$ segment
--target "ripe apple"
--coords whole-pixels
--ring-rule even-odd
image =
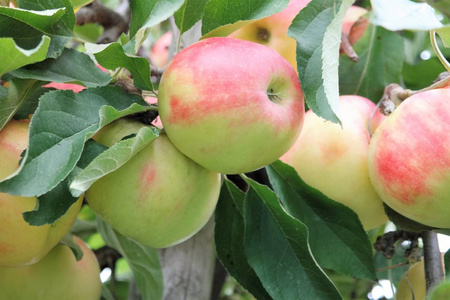
[[[85,243],[78,238],[75,238],[76,243],[80,246],[83,252],[83,258],[77,262],[74,255],[68,246],[60,244],[53,248],[41,261],[29,266],[13,268],[0,267],[0,299],[9,300],[54,300],[58,299],[73,300],[99,300],[101,296],[101,292],[100,269],[95,254],[89,249]]]
[[[448,146],[450,142],[448,131],[450,124],[450,88],[444,88],[419,93],[408,98],[382,123],[375,133],[370,143],[368,161],[370,179],[376,191],[386,204],[399,213],[417,222],[433,227],[450,228],[450,207],[448,198],[450,194],[450,150]]]
[[[105,176],[93,184],[86,194],[90,206],[102,219],[122,234],[152,248],[164,248],[180,243],[193,235],[203,227],[212,215],[220,193],[220,175],[207,170],[195,163],[176,149],[164,133],[152,142],[116,171]],[[120,120],[103,129],[95,138],[99,143],[110,146],[124,137],[134,134],[144,125],[130,120]]]
[[[153,46],[151,51],[150,54],[150,60],[154,66],[161,68],[164,67],[167,63],[169,55],[169,48],[172,41],[172,40],[173,35],[171,31],[167,32],[158,39]]]
[[[282,11],[276,14],[255,21],[243,27],[229,35],[230,37],[255,42],[266,46],[276,51],[286,59],[297,72],[296,51],[296,41],[287,35],[288,29],[296,15],[311,1],[309,0],[291,0],[286,8]]]
[[[413,299],[413,295],[411,290],[408,284],[409,283],[412,288],[414,293],[414,299],[419,300],[425,299],[426,295],[426,284],[425,277],[424,260],[421,260],[410,267],[407,272],[407,278],[408,282],[406,280],[406,273],[402,278],[397,287],[396,300],[408,300]]]
[[[75,203],[70,208],[66,214],[53,224],[41,226],[30,226],[23,218],[23,213],[34,209],[36,205],[36,197],[28,197],[14,196],[4,193],[0,193],[0,234],[0,267],[22,266],[34,263],[38,261],[50,251],[70,229],[82,204],[82,197]],[[29,122],[11,120],[0,132],[0,180],[2,180],[18,169],[20,157],[21,153],[26,149],[28,141],[28,132]]]
[[[311,110],[306,113],[304,127],[294,146],[280,159],[284,162],[294,167],[300,176],[307,184],[320,191],[328,197],[347,206],[356,212],[366,230],[379,226],[387,221],[387,217],[384,212],[382,201],[375,192],[368,177],[367,160],[370,136],[367,130],[367,126],[370,116],[375,109],[375,104],[362,96],[340,96],[340,105],[342,116],[342,126],[327,121],[315,115]],[[382,117],[379,115],[372,119],[376,121],[371,124],[373,130],[377,127],[378,123],[382,121]]]
[[[202,166],[212,171],[231,174],[251,171],[262,167],[276,160],[290,148],[301,130],[304,114],[304,98],[297,75],[294,70],[284,58],[269,48],[252,42],[222,37],[202,40],[179,52],[169,64],[161,78],[158,100],[159,113],[168,137],[181,152]]]

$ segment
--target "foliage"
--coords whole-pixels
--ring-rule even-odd
[[[150,44],[170,27],[174,32],[176,40],[169,49],[173,54],[193,41],[214,36],[224,36],[253,21],[281,12],[288,5],[288,0],[268,1],[208,0],[130,0],[129,32],[116,37],[114,42],[104,45],[94,44],[94,40],[110,29],[102,25],[76,26],[75,10],[90,4],[89,0],[60,0],[42,1],[14,0],[19,8],[8,7],[9,1],[0,1],[0,130],[11,119],[27,119],[31,116],[29,144],[17,172],[0,182],[0,192],[39,198],[35,209],[24,214],[25,221],[34,226],[52,223],[61,218],[76,200],[94,181],[119,168],[159,135],[159,130],[145,128],[136,135],[123,140],[109,148],[95,143],[92,137],[106,125],[120,118],[142,116],[155,109],[143,99],[157,94],[161,71],[153,67],[147,58]],[[395,286],[406,269],[378,272],[381,268],[404,261],[400,254],[390,262],[372,249],[372,240],[353,211],[311,187],[298,176],[294,169],[279,160],[263,169],[268,179],[262,185],[243,174],[245,191],[240,190],[229,178],[224,180],[215,214],[215,243],[218,258],[232,277],[257,299],[341,299],[353,292],[358,295],[375,286],[378,279],[390,279]],[[378,104],[388,84],[396,83],[412,89],[420,89],[430,85],[445,68],[439,59],[450,56],[449,8],[432,0],[426,2],[372,0],[366,17],[370,24],[353,47],[360,59],[356,63],[340,53],[341,27],[346,11],[354,2],[350,0],[312,0],[294,19],[288,33],[296,42],[298,73],[307,104],[318,116],[335,123],[340,123],[339,94],[361,95]],[[80,216],[72,231],[88,240],[99,231],[106,244],[117,249],[126,260],[130,268],[112,275],[121,277],[122,291],[136,289],[146,299],[162,299],[164,290],[161,267],[156,250],[144,246],[120,234],[99,219],[96,226]],[[80,92],[56,90],[46,86],[49,82],[76,84],[84,89]],[[103,294],[106,299],[114,297],[111,293],[113,284],[111,280],[105,283]],[[449,287],[446,281],[432,296],[437,300]],[[436,31],[438,38],[433,46],[428,40],[428,31]],[[102,1],[112,9],[118,9],[120,2]],[[402,18],[398,18],[398,11],[403,11]]]

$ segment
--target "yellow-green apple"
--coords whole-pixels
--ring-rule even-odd
[[[164,67],[167,63],[169,55],[169,48],[172,41],[172,39],[173,35],[171,31],[167,32],[158,39],[153,46],[150,53],[150,60],[154,66],[161,68]]]
[[[442,88],[416,94],[406,99],[380,126],[375,133],[370,143],[368,161],[370,178],[375,189],[386,204],[399,213],[417,222],[430,226],[437,227],[450,228],[450,207],[449,202],[450,188],[450,136],[447,131],[450,126],[450,88]]]
[[[288,29],[296,15],[311,1],[309,0],[291,0],[286,8],[282,11],[276,14],[255,21],[243,27],[229,35],[229,37],[255,42],[264,45],[273,49],[283,56],[291,65],[297,71],[296,52],[296,41],[287,35]]]
[[[425,277],[424,260],[421,260],[410,267],[402,278],[397,287],[396,300],[409,300],[413,299],[420,300],[424,300],[426,296],[426,284]],[[414,292],[414,298],[412,297]]]
[[[36,205],[36,197],[27,197],[15,196],[4,193],[0,193],[0,234],[0,267],[22,266],[34,263],[38,261],[50,251],[70,229],[82,204],[82,197],[74,204],[70,208],[66,214],[54,223],[42,226],[30,226],[23,218],[23,213],[34,209]],[[17,170],[19,166],[20,155],[27,148],[28,138],[29,122],[11,120],[0,132],[0,180],[4,179]]]
[[[202,40],[179,52],[170,62],[162,76],[159,89],[158,106],[161,119],[168,137],[181,152],[205,168],[216,172],[233,174],[255,170],[273,162],[288,150],[295,141],[301,130],[304,114],[304,98],[297,75],[292,67],[284,58],[270,48],[251,42],[230,38],[221,37]]]
[[[311,110],[306,113],[303,129],[295,144],[280,160],[294,167],[300,176],[307,184],[320,191],[328,197],[347,206],[356,212],[364,227],[368,230],[387,222],[387,217],[384,212],[382,201],[374,190],[368,177],[367,160],[370,136],[367,129],[370,116],[375,110],[375,104],[363,97],[347,95],[340,97],[340,102],[342,127],[316,116]],[[383,118],[377,115],[371,125],[373,131]]]
[[[64,245],[60,244],[53,248],[43,259],[36,263],[29,266],[12,268],[0,267],[0,299],[5,300],[58,300],[62,299],[67,300],[99,300],[101,296],[100,268],[95,255],[80,238],[75,238],[76,243],[80,246],[83,252],[83,257],[80,261],[76,261],[75,257],[69,247]]]
[[[191,160],[176,149],[166,135],[162,134],[138,153],[125,164],[115,171],[103,177],[93,184],[86,193],[90,207],[105,221],[120,233],[152,248],[163,248],[177,244],[189,238],[202,228],[211,216],[217,202],[220,189],[220,175],[205,169]],[[99,143],[110,146],[124,137],[134,134],[145,125],[129,120],[119,120],[103,129],[95,138]]]

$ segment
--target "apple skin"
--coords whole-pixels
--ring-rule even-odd
[[[0,267],[8,267],[29,265],[38,261],[46,255],[60,240],[70,229],[82,204],[82,197],[70,207],[67,213],[54,223],[42,226],[30,226],[23,218],[23,212],[34,210],[37,198],[33,197],[27,197],[15,196],[4,193],[0,193],[0,228],[4,228],[0,232]],[[20,154],[27,148],[28,139],[29,121],[19,121],[11,120],[0,132],[0,180],[4,179],[17,170],[19,166]]]
[[[412,287],[414,291],[414,296],[416,300],[421,300],[425,299],[426,295],[425,268],[424,270],[424,260],[421,260],[410,267],[407,272],[408,277],[408,281]],[[402,278],[397,287],[397,291],[395,299],[398,300],[409,300],[413,299],[411,290],[405,278],[406,273]]]
[[[343,21],[342,28],[342,32],[348,35],[350,35],[351,30],[353,25],[357,22],[359,18],[366,14],[368,11],[365,9],[361,7],[355,6],[351,6],[347,11]]]
[[[0,267],[0,299],[9,300],[55,300],[59,299],[70,300],[99,300],[101,296],[100,268],[95,255],[87,246],[83,241],[75,237],[75,241],[81,248],[83,252],[83,258],[77,262],[74,255],[68,246],[60,244],[55,247],[40,261],[30,266],[14,268],[10,268]]]
[[[371,114],[375,109],[375,104],[364,97],[347,95],[340,97],[340,104],[343,128],[339,125],[325,120],[317,116],[310,110],[305,115],[304,127],[294,146],[281,158],[282,161],[294,167],[299,175],[307,184],[320,191],[328,197],[347,206],[356,212],[366,231],[383,224],[388,220],[384,212],[382,201],[378,196],[372,186],[368,176],[367,159],[370,138],[367,129],[367,124]],[[372,132],[384,118],[380,113],[374,117],[371,126]]]
[[[450,123],[450,88],[444,88],[419,93],[408,98],[382,123],[375,133],[370,143],[368,161],[370,178],[375,189],[386,204],[399,213],[417,222],[433,227],[450,228],[450,207],[449,203],[450,191],[450,137],[448,130]]]
[[[175,148],[166,135],[162,134],[138,153],[130,160],[118,169],[95,182],[86,193],[90,207],[106,222],[122,234],[152,248],[164,248],[183,242],[200,230],[212,216],[219,196],[221,181],[219,174],[206,170],[185,156]],[[103,129],[95,138],[99,143],[110,146],[124,137],[137,132],[143,125],[137,122],[129,120],[119,120]]]
[[[291,147],[301,130],[304,116],[304,96],[296,73],[286,60],[273,50],[258,44],[246,41],[222,37],[206,39],[194,44],[177,54],[167,67],[161,78],[158,100],[159,113],[166,132],[172,142],[180,151],[205,168],[216,172],[232,174],[247,172],[260,168],[275,161]],[[268,95],[269,90],[278,95],[271,100]]]
[[[278,13],[265,18],[260,19],[243,27],[229,35],[229,37],[250,41],[264,45],[276,51],[286,59],[297,72],[296,51],[296,41],[287,35],[288,29],[296,15],[311,1],[309,0],[291,0],[285,9]]]
[[[162,35],[154,44],[150,53],[150,62],[157,67],[162,68],[167,64],[169,55],[169,47],[172,41],[173,34],[169,31]]]

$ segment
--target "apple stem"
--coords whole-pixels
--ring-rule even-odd
[[[430,38],[432,47],[436,55],[442,64],[449,73],[450,71],[450,64],[440,50],[437,43],[436,36],[436,32],[435,30],[431,30],[430,33]]]
[[[426,288],[428,294],[432,287],[433,287],[443,280],[444,276],[444,272],[443,268],[442,259],[440,251],[437,237],[437,233],[430,231],[425,231],[421,233],[421,235],[423,241],[425,270]]]

